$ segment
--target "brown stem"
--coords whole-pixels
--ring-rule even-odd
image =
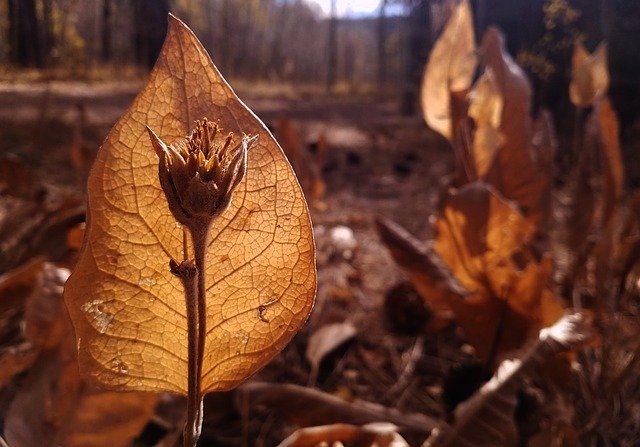
[[[206,285],[205,281],[206,273],[206,250],[211,219],[191,225],[189,229],[193,241],[196,273],[192,295],[192,301],[187,302],[187,310],[189,322],[189,388],[187,418],[184,436],[185,447],[194,447],[200,435],[203,417],[202,405],[203,399],[201,382],[206,333]]]
[[[199,273],[193,261],[185,260],[179,264],[173,260],[170,263],[171,272],[179,278],[184,288],[187,315],[188,335],[188,391],[187,420],[183,434],[183,438],[184,446],[195,446],[200,432],[200,428],[197,423],[200,405],[197,369],[197,356],[193,354],[198,353],[197,340],[197,331],[198,327],[197,310],[198,308],[196,303],[198,294],[197,287]]]

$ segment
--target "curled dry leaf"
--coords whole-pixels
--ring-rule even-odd
[[[500,131],[504,139],[496,158],[495,174],[488,180],[505,198],[517,202],[527,217],[537,224],[543,217],[545,191],[546,183],[544,179],[547,173],[542,172],[535,160],[532,143],[533,129],[530,113],[532,92],[530,84],[522,69],[517,65],[506,51],[503,35],[496,28],[490,28],[485,34],[482,43],[481,52],[484,63],[491,71],[503,101]]]
[[[311,370],[309,383],[315,383],[320,365],[325,356],[333,351],[354,337],[357,333],[355,326],[350,322],[344,322],[342,323],[337,323],[324,326],[312,334],[309,339],[305,355],[311,366]]]
[[[180,280],[169,272],[169,259],[182,260],[189,256],[183,249],[184,228],[177,224],[168,207],[158,179],[158,161],[145,126],[151,127],[162,141],[171,143],[188,136],[195,121],[206,118],[218,123],[224,132],[259,137],[248,153],[247,173],[238,185],[229,208],[213,221],[207,250],[206,335],[201,382],[203,392],[232,388],[262,367],[286,345],[307,318],[313,303],[316,281],[313,238],[307,207],[297,180],[280,147],[257,117],[239,100],[213,64],[200,42],[183,23],[171,16],[166,42],[149,80],[128,111],[112,129],[97,156],[88,181],[88,218],[85,240],[76,269],[66,285],[65,298],[76,330],[81,372],[90,380],[115,390],[162,390],[187,394],[187,323],[184,294]]]
[[[464,187],[448,198],[442,215],[436,222],[437,236],[432,249],[396,226],[382,224],[379,231],[397,263],[406,270],[412,282],[423,298],[436,310],[450,310],[471,344],[475,347],[477,356],[484,361],[492,361],[497,354],[522,346],[532,331],[556,321],[563,314],[562,306],[548,287],[551,270],[551,257],[537,258],[529,245],[534,234],[534,228],[512,203],[504,200],[488,185],[476,182]]]
[[[562,306],[547,286],[551,271],[551,259],[546,257],[539,261],[530,247],[535,228],[519,211],[514,204],[504,200],[490,187],[481,183],[473,183],[462,188],[448,199],[441,218],[435,223],[438,233],[434,248],[466,290],[471,291],[471,296],[452,308],[459,323],[481,359],[487,360],[496,353],[516,348],[522,345],[531,331],[553,323],[563,314]]]
[[[357,426],[346,424],[338,424],[306,428],[299,429],[280,444],[279,447],[313,447],[327,445],[333,446],[337,443],[343,444],[356,445],[362,447],[409,447],[409,444],[396,432],[397,428],[393,424],[379,423],[373,423],[362,426]]]
[[[378,219],[376,222],[379,235],[391,253],[396,262],[405,269],[416,289],[435,311],[450,311],[451,302],[456,296],[460,298],[470,294],[453,274],[442,259],[434,249],[432,244],[424,244],[399,225],[387,219]]]
[[[569,88],[570,99],[576,107],[585,107],[592,106],[598,98],[602,97],[607,92],[610,80],[607,62],[607,47],[606,43],[600,43],[593,54],[589,54],[581,41],[577,41],[574,47],[572,62],[571,82]]]
[[[470,88],[477,63],[473,19],[469,0],[461,0],[455,8],[441,35],[435,44],[431,53],[423,76],[421,90],[421,102],[424,118],[428,126],[438,132],[451,141],[454,136],[456,128],[456,120],[452,113],[452,92],[464,92]]]
[[[475,130],[473,140],[473,152],[475,164],[475,171],[480,178],[485,178],[494,163],[494,159],[502,144],[503,140],[500,130],[502,116],[503,100],[491,70],[488,68],[476,82],[469,95],[470,101],[468,113],[475,123]]]
[[[534,369],[552,360],[556,354],[566,351],[578,349],[594,337],[594,331],[586,315],[578,313],[564,316],[553,325],[540,331],[538,341],[519,359],[504,361],[490,381],[485,384],[469,399],[458,406],[455,413],[456,424],[452,427],[444,425],[426,441],[423,447],[442,447],[465,446],[482,447],[518,445],[517,432],[513,418],[518,400],[517,393],[523,381]]]

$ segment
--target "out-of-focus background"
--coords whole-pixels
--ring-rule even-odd
[[[168,11],[182,19],[195,31],[226,78],[249,99],[253,97],[291,97],[303,94],[366,95],[395,100],[399,114],[419,114],[417,97],[424,64],[435,39],[449,15],[452,2],[443,0],[26,0],[6,0],[0,3],[0,118],[16,118],[47,107],[62,89],[83,96],[82,86],[91,83],[93,97],[109,96],[107,110],[96,114],[106,121],[113,121],[152,67],[165,35]],[[579,38],[592,50],[599,41],[608,41],[608,60],[612,78],[609,92],[621,119],[625,154],[632,159],[640,97],[640,58],[636,57],[635,38],[640,30],[640,4],[630,0],[473,0],[474,23],[478,37],[491,24],[505,31],[509,52],[528,73],[535,88],[535,105],[553,109],[561,131],[571,129],[572,119],[564,119],[570,106],[565,92],[570,78],[571,54],[574,42]]]

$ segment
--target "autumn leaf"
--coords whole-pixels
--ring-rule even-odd
[[[180,280],[169,272],[169,260],[185,260],[194,247],[183,245],[184,230],[171,213],[158,178],[158,160],[146,128],[152,129],[161,140],[171,144],[189,135],[195,120],[211,119],[225,132],[259,137],[248,153],[246,174],[238,185],[228,209],[213,220],[206,249],[206,334],[201,381],[202,392],[231,389],[266,364],[294,335],[309,315],[315,291],[314,245],[308,211],[298,183],[280,147],[255,115],[240,101],[218,71],[193,33],[179,20],[171,17],[164,47],[146,86],[109,134],[97,156],[88,181],[88,217],[85,239],[78,264],[67,284],[64,296],[76,331],[81,372],[92,382],[116,390],[170,391],[187,395],[187,322],[184,291]]]
[[[471,344],[476,347],[479,358],[486,360],[491,356],[492,350],[503,351],[520,347],[531,331],[553,323],[563,314],[562,306],[547,286],[551,272],[551,259],[547,256],[539,260],[531,245],[536,228],[520,213],[514,204],[504,200],[490,187],[481,183],[473,183],[459,190],[448,199],[441,217],[436,223],[437,235],[435,242],[436,251],[464,288],[470,291],[471,296],[463,301],[452,301],[452,309]]]
[[[350,322],[345,322],[341,323],[336,323],[324,326],[310,336],[305,355],[312,367],[309,382],[311,385],[315,384],[321,362],[329,354],[343,344],[355,337],[357,333],[355,326]]]
[[[532,93],[530,84],[522,69],[517,65],[506,51],[503,35],[496,28],[490,28],[484,35],[481,47],[482,60],[491,72],[503,102],[499,129],[503,139],[502,144],[496,156],[495,178],[487,179],[503,196],[518,203],[527,217],[537,224],[543,217],[545,189],[548,185],[544,180],[548,173],[541,172],[541,168],[536,162],[532,147],[533,126],[530,114]]]
[[[455,97],[460,102],[464,102],[464,96],[471,85],[477,62],[472,12],[469,0],[461,0],[455,8],[444,30],[434,46],[425,69],[422,81],[421,94],[421,102],[424,118],[428,126],[451,141],[455,135],[457,119],[452,112],[452,94],[459,93]],[[458,118],[462,118],[465,114],[457,112]]]
[[[112,447],[128,447],[152,416],[158,396],[150,393],[121,393],[106,391],[83,383],[78,373],[77,356],[71,327],[67,315],[62,315],[61,320],[64,327],[64,336],[59,345],[43,351],[25,378],[25,382],[10,406],[5,422],[5,436],[10,446],[41,447],[62,445],[66,447],[104,447],[106,439]],[[61,305],[59,297],[57,303]]]
[[[500,127],[502,118],[503,100],[491,70],[487,69],[476,82],[469,95],[470,101],[468,113],[475,123],[475,130],[473,138],[473,152],[475,164],[475,171],[478,177],[485,178],[494,164],[495,158],[503,143],[503,137],[500,131]]]
[[[533,371],[553,361],[555,355],[567,351],[579,349],[594,338],[594,331],[588,318],[583,314],[577,313],[564,316],[554,324],[541,330],[537,341],[521,358],[504,360],[492,378],[485,384],[470,398],[455,409],[455,423],[452,427],[444,424],[429,437],[422,447],[485,446],[518,446],[518,434],[514,419],[514,415],[518,401],[517,392],[521,389],[523,382]]]
[[[607,63],[607,45],[603,42],[597,47],[593,54],[589,54],[581,41],[577,41],[574,47],[572,62],[571,80],[569,88],[569,92],[571,101],[576,107],[587,107],[593,105],[596,100],[606,94],[609,86],[609,73]]]
[[[491,362],[497,354],[520,347],[533,331],[552,323],[563,314],[562,306],[548,287],[551,271],[551,257],[538,258],[530,246],[536,228],[524,217],[513,203],[505,200],[491,187],[480,182],[474,182],[462,188],[447,198],[442,214],[436,222],[437,237],[426,244],[416,240],[406,232],[385,224],[380,232],[397,263],[405,269],[418,292],[436,310],[450,310],[480,359]]]

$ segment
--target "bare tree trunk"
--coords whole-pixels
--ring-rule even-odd
[[[111,4],[111,0],[103,0],[102,15],[102,23],[101,46],[101,57],[102,61],[106,63],[110,62],[112,58],[111,39],[111,17],[112,13]]]
[[[169,0],[133,0],[134,24],[134,45],[136,61],[139,65],[151,68],[154,64],[160,52],[167,30],[167,19],[169,11]]]
[[[381,89],[386,85],[387,77],[387,73],[386,69],[387,65],[386,50],[386,8],[388,0],[381,0],[379,9],[378,22],[377,44],[378,48],[378,84]]]
[[[10,47],[10,61],[21,66],[33,66],[42,67],[42,57],[41,42],[35,0],[8,0]]]
[[[408,38],[407,46],[408,50],[408,54],[406,58],[405,79],[406,89],[403,96],[402,107],[403,114],[408,115],[414,115],[418,110],[418,95],[422,74],[432,42],[431,41],[431,12],[429,0],[419,0],[412,8],[407,18]]]
[[[229,0],[222,0],[221,22],[222,36],[220,43],[220,47],[222,59],[222,64],[224,68],[224,72],[225,76],[232,76],[231,70],[233,65],[231,58],[232,59],[231,39],[229,37],[233,35],[231,28],[231,13],[232,7]]]
[[[327,91],[330,91],[334,86],[336,82],[337,68],[337,56],[338,52],[337,43],[337,0],[332,0],[331,7],[331,15],[329,23],[328,44],[327,87]]]
[[[53,24],[52,15],[52,0],[42,0],[42,46],[43,62],[45,65],[49,65],[54,44]]]
[[[289,10],[288,0],[283,0],[280,8],[278,19],[278,24],[275,31],[275,35],[273,45],[271,50],[270,65],[268,71],[276,74],[279,79],[282,79],[284,74],[285,62],[282,48],[284,40],[285,27],[287,18],[287,14]]]

